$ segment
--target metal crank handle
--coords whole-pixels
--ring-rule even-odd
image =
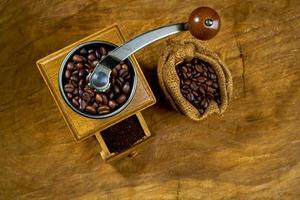
[[[100,62],[90,76],[90,86],[100,91],[105,91],[109,86],[109,80],[111,69],[137,51],[151,43],[168,36],[177,33],[184,31],[189,30],[192,35],[198,39],[203,40],[207,40],[213,38],[218,32],[220,28],[220,17],[216,11],[208,7],[199,7],[192,12],[189,17],[188,22],[184,23],[180,23],[164,26],[144,33],[134,38],[117,48],[112,51],[104,58]]]
[[[177,33],[184,31],[189,30],[192,35],[198,39],[203,40],[207,40],[213,38],[218,32],[220,28],[220,20],[219,16],[216,11],[210,8],[206,7],[201,7],[194,10],[191,14],[189,18],[187,23],[181,23],[173,24],[161,27],[144,33],[132,39],[110,53],[109,56],[110,56],[119,61],[123,61],[132,54],[151,43],[168,36]]]

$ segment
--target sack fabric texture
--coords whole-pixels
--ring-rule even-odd
[[[197,121],[201,120],[214,113],[223,114],[227,107],[232,97],[233,89],[233,85],[231,73],[219,56],[211,50],[205,46],[199,41],[194,39],[193,39],[180,41],[168,40],[166,46],[161,55],[158,62],[157,72],[158,76],[159,84],[166,98],[170,103],[172,107],[191,119]],[[221,104],[219,105],[213,100],[211,100],[209,106],[202,115],[181,93],[180,88],[180,80],[175,70],[175,66],[185,60],[190,60],[193,58],[198,58],[210,64],[215,71],[218,77],[219,89],[220,87]]]

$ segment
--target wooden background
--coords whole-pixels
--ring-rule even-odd
[[[0,0],[0,7],[0,137],[0,199],[8,200],[13,199],[82,199],[86,200],[107,199],[229,199],[300,199],[300,24],[300,0],[259,1],[219,0],[213,1],[193,0],[136,0],[132,1],[112,0]],[[164,101],[158,88],[156,73],[156,63],[164,41],[157,42],[138,52],[136,56],[158,100],[156,105],[143,112],[145,118],[154,135],[153,139],[140,150],[140,154],[131,159],[127,158],[108,164],[104,163],[99,154],[99,148],[95,138],[90,138],[78,144],[75,143],[35,65],[36,60],[84,37],[114,23],[118,23],[125,36],[129,38],[156,27],[174,22],[185,21],[192,10],[200,5],[208,5],[214,8],[220,13],[222,20],[222,28],[218,36],[207,43],[213,49],[224,59],[232,73],[234,84],[234,98],[223,117],[215,116],[198,123],[189,120],[173,110]],[[191,37],[187,32],[173,37],[179,39]]]

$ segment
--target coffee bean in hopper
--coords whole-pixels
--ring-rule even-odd
[[[194,58],[190,61],[186,60],[180,64],[176,65],[176,72],[180,79],[180,89],[183,96],[196,108],[197,108],[200,113],[203,114],[209,105],[210,101],[215,101],[219,106],[221,103],[221,98],[218,81],[217,75],[216,73],[210,64],[197,58]]]
[[[130,72],[129,66],[125,63],[121,63],[112,68],[111,78],[110,82],[111,84],[109,89],[105,92],[99,92],[92,88],[89,88],[88,83],[88,75],[93,71],[95,67],[103,57],[107,55],[108,51],[105,47],[90,47],[92,48],[83,47],[75,52],[75,53],[70,59],[67,63],[65,68],[64,75],[65,83],[63,88],[67,98],[73,106],[83,112],[95,115],[96,114],[104,114],[112,112],[122,106],[126,101],[129,97],[132,86],[133,81],[131,77]]]

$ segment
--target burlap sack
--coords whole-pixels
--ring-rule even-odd
[[[199,121],[212,114],[215,113],[221,114],[225,111],[232,96],[233,85],[232,81],[232,77],[230,72],[226,66],[224,62],[218,57],[219,56],[198,41],[198,40],[190,39],[192,40],[176,41],[168,40],[165,49],[159,59],[158,64],[157,71],[159,83],[165,95],[167,100],[169,101],[173,108],[179,111],[193,120]],[[175,65],[186,59],[190,60],[195,57],[205,61],[210,64],[215,71],[218,77],[221,99],[221,103],[219,106],[215,101],[211,100],[209,106],[202,115],[181,93],[180,88],[180,81],[175,69]]]

